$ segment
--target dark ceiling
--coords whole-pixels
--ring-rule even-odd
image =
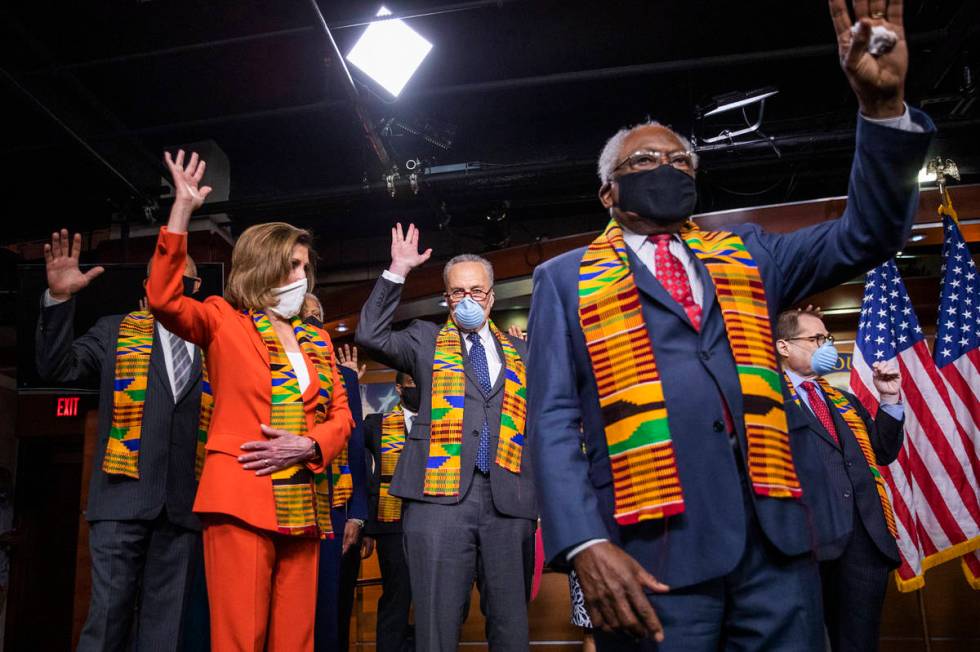
[[[683,132],[710,135],[733,123],[695,124],[695,107],[718,94],[774,85],[781,92],[767,103],[763,130],[779,151],[766,144],[705,152],[699,182],[701,211],[798,200],[845,193],[857,107],[839,68],[826,2],[629,1],[576,3],[535,0],[385,3],[399,15],[420,14],[408,23],[436,45],[400,99],[388,104],[361,88],[373,126],[392,125],[383,142],[402,172],[392,200],[382,170],[345,95],[342,77],[308,0],[105,0],[85,3],[7,3],[0,11],[0,90],[6,117],[0,127],[0,183],[6,214],[0,244],[39,238],[58,225],[90,230],[121,221],[136,224],[165,217],[166,200],[160,200],[161,154],[166,146],[212,139],[230,161],[231,198],[207,209],[230,215],[233,231],[260,220],[283,219],[315,228],[319,238],[386,238],[388,224],[399,218],[466,231],[486,246],[541,237],[561,235],[600,225],[593,160],[605,139],[620,126],[653,116]],[[980,178],[980,118],[971,71],[980,71],[980,19],[977,0],[910,0],[905,9],[912,61],[908,101],[925,106],[941,127],[935,151],[956,160],[967,182]],[[320,1],[341,50],[349,50],[380,2]],[[417,157],[427,165],[480,162],[477,172],[421,176],[417,195],[411,191],[404,162]],[[427,129],[438,139],[452,134],[452,146],[444,150],[409,132]]]

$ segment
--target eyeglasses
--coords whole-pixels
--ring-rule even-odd
[[[457,288],[443,294],[444,296],[454,301],[461,301],[464,297],[468,295],[478,302],[486,299],[492,291],[492,288],[489,289],[475,288],[469,290],[465,290],[460,288]]]
[[[613,170],[615,172],[625,165],[632,171],[641,171],[654,169],[666,163],[679,170],[687,172],[694,170],[694,156],[692,152],[684,151],[663,152],[656,150],[638,150],[621,161]]]
[[[834,344],[835,340],[834,336],[830,334],[826,335],[820,334],[806,337],[799,337],[787,338],[787,341],[802,340],[814,343],[819,347],[823,345],[825,342],[829,342],[830,344]]]

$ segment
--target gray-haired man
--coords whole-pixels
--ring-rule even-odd
[[[527,600],[530,586],[534,523],[537,515],[533,477],[524,440],[525,402],[524,343],[499,331],[488,317],[494,301],[492,265],[480,256],[461,255],[447,262],[443,273],[449,316],[442,325],[415,319],[404,330],[391,330],[407,273],[428,260],[432,250],[418,253],[418,230],[411,224],[404,234],[400,224],[392,229],[391,265],[380,278],[362,310],[354,341],[394,368],[411,375],[420,389],[420,409],[406,440],[389,493],[403,499],[404,540],[415,607],[417,649],[429,651],[456,650],[468,595],[474,579],[478,582],[490,650],[528,650]]]

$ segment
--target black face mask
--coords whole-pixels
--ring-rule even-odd
[[[624,175],[615,180],[619,187],[618,196],[618,207],[620,211],[634,213],[646,220],[659,224],[667,224],[680,222],[690,217],[695,210],[697,199],[695,182],[692,177],[670,165],[661,165],[653,169]]]
[[[401,391],[401,401],[405,408],[414,413],[418,413],[420,406],[420,392],[417,386],[410,387],[402,386]]]
[[[195,292],[195,286],[198,281],[196,278],[185,276],[182,277],[183,285],[183,292],[184,296],[192,296]]]
[[[314,315],[310,315],[303,320],[305,323],[321,329],[323,328],[323,322]]]

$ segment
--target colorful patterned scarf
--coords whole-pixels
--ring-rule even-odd
[[[579,316],[596,380],[613,476],[615,501],[614,514],[618,523],[625,525],[682,513],[684,504],[663,391],[651,341],[653,333],[647,328],[621,229],[614,219],[588,248],[579,267]],[[792,460],[764,288],[757,266],[739,236],[728,232],[704,232],[689,223],[681,234],[690,249],[704,263],[716,289],[716,295],[730,341],[743,395],[749,474],[756,495],[799,498],[801,491]]]
[[[349,455],[348,446],[344,446],[336,458],[330,464],[331,473],[332,492],[331,507],[338,508],[345,506],[353,493],[353,482],[349,462]],[[340,372],[340,378],[348,397],[352,396],[344,374]]]
[[[383,522],[397,522],[401,520],[402,504],[401,499],[390,495],[390,486],[399,459],[404,447],[406,436],[406,425],[404,413],[400,405],[382,417],[382,424],[380,452],[380,484],[378,510],[378,521]]]
[[[870,472],[873,477],[888,529],[891,535],[897,539],[897,530],[894,513],[887,494],[885,481],[877,465],[875,456],[867,430],[866,424],[846,396],[823,377],[819,377],[817,381],[826,396],[854,435],[869,467]],[[791,379],[786,374],[785,379],[793,401],[803,409],[807,409],[802,402]]]
[[[112,420],[102,467],[104,473],[139,479],[138,463],[143,415],[146,397],[148,373],[151,357],[155,323],[151,312],[137,311],[126,315],[121,322],[117,339]],[[197,432],[195,474],[198,479],[203,465],[207,434],[213,409],[213,400],[206,366],[202,357],[202,380],[201,412]]]
[[[332,538],[330,489],[331,471],[314,474],[303,464],[297,464],[271,474],[279,533],[296,536],[319,536],[323,538]],[[262,311],[253,311],[251,315],[256,328],[267,348],[270,359],[271,381],[271,412],[270,427],[286,430],[297,435],[306,435],[307,431],[303,399],[296,374],[266,314]],[[333,388],[332,351],[316,330],[294,317],[291,322],[300,350],[309,357],[316,371],[319,388],[314,418],[316,424],[325,422]]]
[[[431,428],[429,452],[424,481],[424,494],[429,495],[456,496],[459,492],[463,417],[465,398],[465,376],[463,358],[463,346],[459,330],[449,317],[437,336],[433,368],[431,402]],[[520,473],[526,418],[526,373],[524,364],[510,340],[490,321],[490,329],[503,349],[505,382],[498,443],[495,460],[497,465],[514,473]]]

